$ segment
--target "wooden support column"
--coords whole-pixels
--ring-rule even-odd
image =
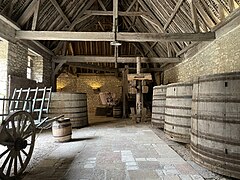
[[[59,71],[63,65],[64,63],[65,65],[66,61],[64,61],[60,62],[56,67],[56,65],[53,61],[52,66],[52,73],[53,71],[52,76],[52,83],[53,91],[56,91],[56,82],[57,76],[56,76]]]
[[[136,102],[136,113],[137,117],[136,121],[139,122],[141,122],[142,110],[142,103],[141,99],[142,101],[141,94],[142,94],[141,91],[141,81],[138,80],[137,83],[137,87]],[[139,57],[138,56],[136,60],[137,62],[137,74],[140,74],[141,72],[140,73],[141,69],[141,58]]]
[[[122,118],[126,118],[127,116],[127,103],[128,87],[128,82],[127,75],[129,72],[128,66],[126,64],[125,67],[123,71],[122,72],[122,96],[123,100],[122,98],[123,102],[123,114]]]
[[[118,26],[118,0],[113,0],[113,25],[112,30],[115,34],[115,36],[114,40],[115,42],[117,38]],[[119,53],[118,47],[119,46],[115,45],[114,53],[115,61],[115,68],[117,68],[118,67],[117,62],[118,57]]]

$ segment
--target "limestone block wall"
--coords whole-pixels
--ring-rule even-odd
[[[7,86],[3,86],[6,84],[7,84],[7,62],[8,56],[7,52],[8,48],[8,42],[4,40],[0,41],[0,69],[1,67],[0,75],[1,79],[0,77],[0,97],[6,96],[7,94]]]
[[[46,55],[43,55],[43,85],[49,87],[52,85],[51,83],[52,67],[52,57],[48,55],[44,56]]]
[[[61,74],[57,79],[57,91],[68,92],[77,93],[75,92],[87,93],[88,107],[88,113],[90,114],[94,114],[97,106],[100,106],[101,104],[100,98],[98,93],[94,93],[93,88],[95,87],[99,87],[101,92],[105,92],[106,91],[116,93],[116,97],[119,98],[121,97],[122,87],[121,88],[122,83],[121,80],[114,76],[106,75],[82,75],[78,77],[70,75],[71,74]]]
[[[220,73],[231,72],[235,72],[240,71],[240,27],[239,23],[235,26],[234,21],[225,27],[220,29],[216,32],[216,38],[213,42],[207,43],[202,43],[188,52],[185,57],[184,61],[164,71],[164,84],[183,81],[189,81],[193,80],[193,78],[204,75]],[[240,18],[238,18],[238,23],[240,20]]]
[[[8,51],[8,75],[13,75],[19,77],[26,77],[27,75],[27,67],[28,57],[27,59],[28,53],[28,48],[19,43],[15,43],[9,42]]]

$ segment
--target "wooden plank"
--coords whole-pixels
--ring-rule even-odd
[[[108,11],[107,10],[102,1],[100,0],[98,0],[99,5],[101,6],[104,11]]]
[[[115,57],[113,56],[55,56],[54,55],[53,60],[56,63],[60,63],[61,61],[68,62],[81,62],[86,63],[84,62],[107,63],[115,63]],[[142,63],[176,63],[181,62],[181,59],[179,58],[157,58],[159,57],[150,58],[142,57],[141,60]],[[136,57],[118,57],[118,63],[136,63]]]
[[[37,2],[37,0],[33,0],[26,9],[20,17],[17,22],[20,26],[24,25],[30,18],[34,13],[36,4]]]
[[[34,13],[32,25],[32,29],[33,31],[36,30],[37,26],[37,24],[39,13],[40,1],[42,0],[37,0]]]
[[[128,81],[137,80],[152,80],[152,75],[149,73],[142,73],[138,74],[128,74],[127,77]]]
[[[236,10],[233,12],[228,16],[221,22],[214,27],[212,29],[213,33],[214,32],[222,27],[228,23],[232,21],[236,18],[240,17],[240,8],[237,10]]]
[[[56,0],[50,0],[51,2],[54,6],[63,19],[67,24],[69,27],[71,24],[71,23],[67,17],[64,13]]]
[[[79,32],[59,31],[16,31],[16,38],[19,39],[38,40],[52,40],[79,41],[112,41],[114,38],[114,33],[110,32]]]
[[[163,41],[167,42],[172,41],[210,41],[215,39],[215,33],[209,32],[205,33],[118,33],[117,35],[117,39],[118,41],[135,42],[150,42]]]
[[[195,7],[196,0],[190,0],[190,6],[192,18],[192,22],[194,27],[195,32],[198,32],[196,33],[200,32],[199,23],[197,15],[196,5]]]
[[[18,39],[33,40],[50,40],[81,41],[111,41],[115,40],[115,35],[113,32],[79,32],[57,31],[24,31],[18,30],[20,31],[16,31],[16,36],[14,36]],[[120,41],[133,42],[155,42],[160,41],[164,42],[177,41],[210,41],[215,39],[215,33],[213,32],[201,33],[131,33],[119,32],[121,33],[117,33],[117,38],[116,40]]]
[[[233,12],[234,8],[234,0],[228,0],[228,4],[230,12],[230,13]]]
[[[92,10],[88,10],[83,14],[98,16],[113,16],[113,11],[102,11]],[[147,13],[145,12],[125,12],[119,11],[118,14],[120,16],[138,16],[147,15]]]
[[[102,67],[97,65],[93,65],[84,63],[67,63],[68,65],[84,69],[89,69],[99,71],[103,71],[115,73],[117,72],[117,69],[113,68],[106,67]]]
[[[173,19],[176,15],[184,0],[179,0],[176,5],[170,17],[167,21],[167,22],[164,26],[164,30],[166,30],[169,26],[171,23]]]
[[[197,45],[198,44],[200,43],[198,42],[194,42],[192,43],[178,52],[176,55],[178,57],[185,53],[186,52],[190,49]]]
[[[132,2],[126,11],[127,12],[129,12],[134,5],[137,1],[138,0],[133,0]]]
[[[213,21],[205,11],[201,5],[198,3],[200,2],[196,3],[195,4],[197,11],[198,11],[205,22],[207,26],[211,28],[215,26],[215,23]]]

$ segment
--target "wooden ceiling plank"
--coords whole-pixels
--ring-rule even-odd
[[[143,7],[141,8],[144,8],[155,22],[158,22],[159,28],[160,26],[160,31],[163,32],[164,32],[164,28],[158,20],[146,5],[143,1],[144,0],[138,0],[139,4]]]
[[[54,6],[63,19],[67,24],[69,27],[71,24],[71,23],[68,18],[64,13],[56,0],[50,0],[51,2]]]
[[[30,18],[34,13],[36,4],[37,2],[37,0],[33,0],[26,9],[20,17],[17,22],[20,26],[23,26]]]
[[[210,17],[214,20],[217,25],[220,21],[219,18],[215,15],[209,7],[205,0],[200,0],[203,5],[205,8]]]
[[[228,0],[228,4],[230,12],[230,13],[233,12],[234,8],[234,1],[232,0]]]
[[[83,14],[84,16],[85,11],[91,7],[95,1],[96,0],[88,0],[87,3],[88,4],[85,4],[82,8],[78,8],[82,10],[77,14],[77,15],[72,23],[69,27],[68,29],[69,31],[73,30],[78,21],[82,16]]]
[[[178,11],[184,0],[179,0],[176,5],[170,17],[167,21],[167,22],[164,26],[164,30],[166,30],[169,26],[176,15]]]
[[[39,12],[40,4],[41,0],[37,0],[37,2],[35,8],[33,19],[32,26],[31,30],[32,29],[34,31],[35,31],[37,27],[37,23],[39,16]]]
[[[215,24],[211,18],[209,16],[204,10],[200,4],[198,3],[200,2],[196,3],[195,4],[196,8],[198,12],[199,12],[207,26],[210,28],[214,27],[215,25]]]

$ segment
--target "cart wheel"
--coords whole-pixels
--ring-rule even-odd
[[[26,168],[29,162],[32,155],[35,141],[35,127],[34,122],[31,116],[28,112],[24,111],[17,111],[8,115],[8,116],[4,121],[1,126],[0,139],[0,144],[4,146],[0,146],[0,161],[1,165],[0,172],[0,179],[7,179],[14,178],[18,176],[22,174],[22,173]]]

